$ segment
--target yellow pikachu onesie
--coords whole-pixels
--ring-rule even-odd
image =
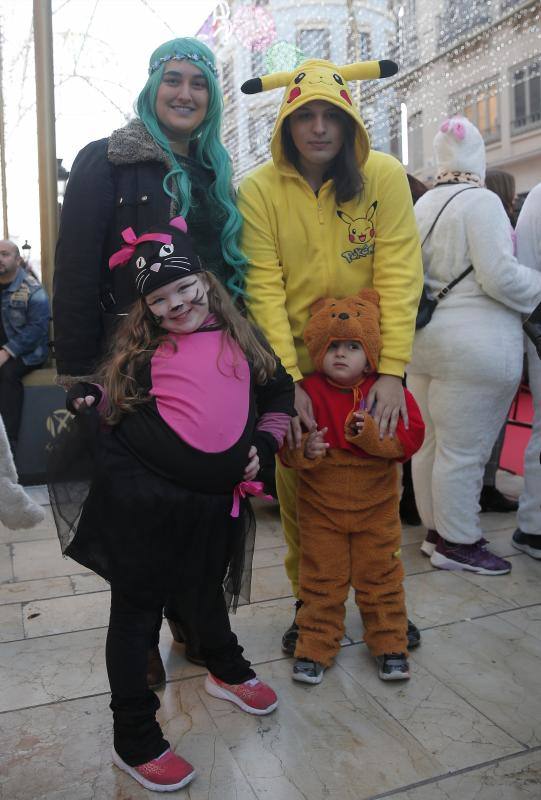
[[[246,283],[248,309],[255,322],[263,331],[295,382],[312,372],[314,368],[302,337],[312,304],[321,297],[348,297],[363,288],[375,288],[380,296],[382,346],[378,373],[402,376],[411,353],[417,307],[423,280],[419,243],[408,182],[402,165],[392,156],[370,150],[369,138],[345,81],[352,79],[374,79],[397,71],[392,62],[376,61],[339,67],[327,61],[311,60],[302,63],[295,71],[254,78],[241,87],[247,94],[285,86],[285,93],[272,136],[271,147],[272,159],[247,176],[239,186],[238,207],[244,219],[242,248],[249,261]],[[361,194],[337,207],[332,179],[324,182],[317,194],[284,155],[281,131],[284,120],[294,111],[312,100],[328,101],[352,117],[356,123],[355,156],[364,183]],[[296,521],[296,474],[279,464],[277,474],[277,487],[288,550],[286,568],[294,593],[298,594],[298,531]]]

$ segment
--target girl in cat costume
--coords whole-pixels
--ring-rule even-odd
[[[209,672],[204,686],[211,695],[232,701],[250,714],[269,714],[277,705],[276,693],[257,678],[229,626],[228,604],[249,597],[249,574],[253,544],[253,520],[246,494],[261,494],[262,484],[254,481],[260,467],[274,460],[293,412],[293,383],[266,343],[234,307],[217,280],[202,268],[199,257],[194,253],[182,217],[137,237],[131,228],[123,232],[125,246],[110,258],[110,267],[131,270],[139,297],[124,320],[102,372],[102,384],[78,383],[69,391],[67,402],[80,428],[99,412],[107,424],[99,435],[92,482],[78,522],[74,520],[64,553],[111,581],[111,614],[106,650],[114,723],[113,762],[147,788],[165,792],[186,785],[195,775],[190,764],[171,752],[155,716],[160,701],[146,684],[146,660],[150,637],[169,593],[180,585],[200,632],[202,650]],[[64,513],[57,484],[52,487],[57,519]]]

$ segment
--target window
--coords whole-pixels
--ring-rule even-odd
[[[403,67],[411,67],[418,61],[418,48],[416,18],[415,0],[408,0],[398,5],[396,9],[396,41],[393,52]]]
[[[328,60],[330,59],[330,32],[328,28],[312,28],[308,29],[302,29],[298,31],[297,38],[297,46],[307,58],[318,58]]]
[[[348,63],[352,63],[356,61],[369,61],[372,57],[371,33],[367,31],[359,31],[357,41],[355,41],[353,34],[349,34],[347,43],[348,47]]]
[[[497,77],[492,77],[482,84],[478,84],[451,98],[450,105],[451,113],[462,114],[478,127],[486,143],[500,140],[499,99],[499,86]]]
[[[361,114],[367,133],[371,138],[373,134],[374,125],[375,113],[375,108],[373,104],[365,104],[361,109]]]
[[[275,112],[265,112],[259,109],[254,109],[253,113],[250,117],[248,125],[249,131],[249,147],[251,155],[255,158],[257,163],[266,160],[270,157],[270,140],[274,125],[275,119]]]
[[[462,0],[447,0],[444,6],[444,13],[438,16],[437,20],[439,31],[438,43],[441,50],[451,46],[459,39],[470,34],[474,29],[488,24],[492,20],[493,7],[492,0],[470,0],[466,3]]]
[[[423,139],[422,116],[422,112],[420,111],[409,117],[408,122],[409,154],[409,166],[412,171],[416,171],[422,168],[423,164]]]
[[[541,59],[537,58],[511,69],[513,119],[511,125],[512,134],[516,134],[541,125]]]
[[[258,77],[266,74],[266,69],[264,59],[264,52],[252,50],[251,55],[251,73],[252,77]]]
[[[224,99],[224,103],[226,107],[233,108],[235,104],[236,96],[236,89],[234,81],[234,68],[232,60],[223,62],[222,69],[222,88]]]
[[[389,124],[389,152],[398,159],[401,159],[402,153],[401,128],[400,106],[396,110],[392,109],[390,113]]]

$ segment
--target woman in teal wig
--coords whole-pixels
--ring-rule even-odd
[[[53,309],[58,380],[64,387],[93,376],[119,320],[135,300],[134,285],[126,270],[109,271],[108,260],[123,242],[122,233],[131,227],[135,236],[179,214],[186,218],[190,235],[206,269],[214,273],[237,299],[243,295],[245,260],[238,245],[241,222],[231,183],[231,159],[220,140],[223,100],[213,54],[202,42],[192,38],[180,38],[162,44],[150,57],[149,76],[136,102],[136,118],[104,139],[89,144],[75,157],[63,205],[56,255]],[[158,648],[159,623],[155,641],[149,655],[149,684],[156,686],[166,679]],[[168,606],[167,613],[175,639],[182,640],[180,624],[183,603],[177,599]],[[186,648],[188,657],[196,658],[196,633],[190,630]],[[190,628],[184,617],[183,629]]]
[[[224,281],[233,294],[242,293],[245,259],[239,250],[238,241],[241,225],[241,218],[233,199],[231,184],[232,173],[230,157],[220,139],[223,104],[223,97],[217,79],[217,72],[212,52],[201,42],[191,37],[169,41],[156,49],[150,59],[149,77],[136,102],[137,114],[156,143],[168,154],[172,167],[163,180],[164,191],[178,204],[178,212],[185,217],[189,214],[192,204],[192,184],[200,181],[200,171],[210,171],[214,177],[208,188],[210,199],[216,208],[215,212],[222,221],[220,240],[224,260],[233,268],[233,273]],[[176,112],[176,117],[167,116],[167,107],[170,100],[176,102],[179,80],[176,74],[182,61],[191,64],[196,94],[205,93],[207,101],[204,115],[197,115],[198,110],[183,106],[184,112]],[[202,242],[208,246],[208,226],[204,227]],[[190,227],[190,233],[194,238],[194,230]]]

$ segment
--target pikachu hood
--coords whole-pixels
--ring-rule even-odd
[[[288,172],[294,169],[283,153],[281,131],[284,120],[294,111],[310,101],[326,101],[336,106],[353,118],[356,124],[355,155],[360,169],[365,165],[370,149],[370,141],[363,122],[358,111],[355,107],[346,80],[364,80],[390,76],[396,73],[398,68],[394,62],[387,60],[361,62],[344,66],[338,66],[326,60],[311,59],[301,63],[294,71],[275,73],[252,79],[242,85],[241,90],[247,95],[282,87],[286,89],[273,131],[271,142],[271,152],[274,163],[282,171]]]
[[[368,137],[345,80],[372,79],[392,74],[397,70],[394,62],[378,61],[339,67],[327,61],[311,60],[303,63],[294,71],[253,78],[241,87],[246,94],[282,87],[285,91],[272,139],[272,159],[260,165],[243,179],[238,189],[237,204],[243,219],[241,247],[249,262],[246,274],[246,304],[251,317],[264,333],[292,378],[297,381],[315,369],[303,337],[313,303],[322,298],[345,298],[364,289],[374,289],[380,294],[381,334],[380,372],[401,377],[410,358],[417,310],[423,280],[422,265],[410,191],[404,168],[393,156],[370,149]],[[317,193],[286,158],[282,149],[281,131],[284,120],[294,111],[312,100],[327,101],[355,120],[357,162],[362,170],[363,191],[348,199],[337,201],[333,179],[325,180]]]

